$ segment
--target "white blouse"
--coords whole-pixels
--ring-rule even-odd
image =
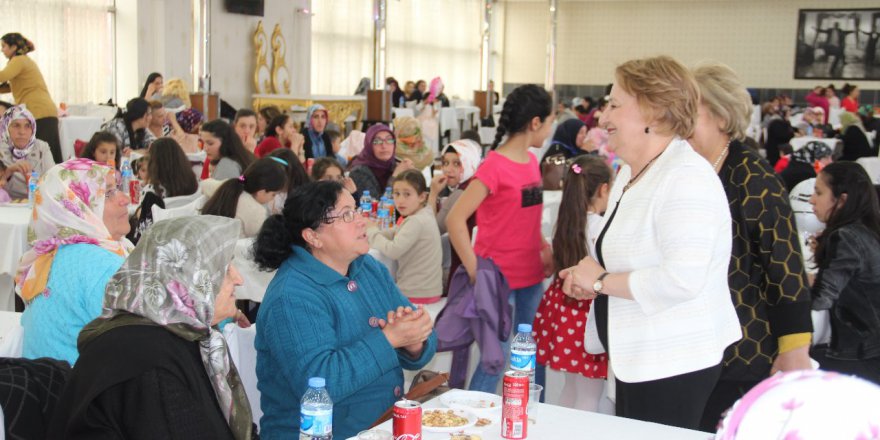
[[[709,163],[695,152],[686,141],[675,138],[635,185],[623,195],[623,188],[632,176],[630,166],[623,166],[611,189],[608,208],[602,221],[604,227],[619,201],[619,206],[601,242],[601,251],[606,270],[611,273],[629,273],[629,286],[634,300],[609,296],[608,331],[611,363],[617,377],[624,382],[642,382],[670,377],[710,367],[721,362],[725,348],[742,337],[728,286],[728,268],[731,252],[731,220],[727,199],[720,181]]]

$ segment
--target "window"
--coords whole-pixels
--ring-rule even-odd
[[[373,23],[371,18],[373,1],[364,0],[313,0],[311,63],[311,93],[317,95],[352,95],[362,77],[372,77],[372,45]]]
[[[4,33],[18,32],[34,43],[35,51],[28,54],[39,66],[53,100],[58,104],[62,102],[69,103],[104,102],[113,97],[114,62],[113,57],[113,0],[0,0],[0,27]]]

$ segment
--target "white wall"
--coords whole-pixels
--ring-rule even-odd
[[[849,0],[842,2],[823,0],[739,0],[735,1],[681,0],[561,0],[558,15],[557,84],[603,84],[611,82],[615,66],[629,59],[667,53],[690,65],[703,60],[714,59],[729,64],[749,87],[811,88],[817,80],[793,80],[798,9],[821,8],[877,8],[877,0]],[[543,83],[549,13],[546,1],[515,1],[506,3],[504,81],[516,83]],[[880,88],[880,81],[850,81],[869,89]]]
[[[211,90],[219,93],[221,97],[235,107],[250,107],[253,88],[253,69],[255,64],[252,37],[258,21],[262,21],[268,39],[276,24],[280,22],[287,45],[286,63],[291,79],[291,93],[297,95],[309,94],[310,76],[309,66],[311,25],[309,16],[297,13],[296,8],[309,8],[310,0],[265,0],[264,17],[227,13],[222,0],[208,0],[211,14],[210,47],[211,73],[212,77]],[[188,0],[138,0],[117,2],[117,39],[118,73],[117,90],[118,100],[123,103],[138,94],[148,74],[154,71],[161,72],[166,79],[179,77],[191,84],[193,63],[193,13],[192,2]]]

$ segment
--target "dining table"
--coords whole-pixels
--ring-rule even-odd
[[[22,255],[30,248],[27,238],[27,231],[33,209],[24,201],[15,201],[0,206],[0,243],[4,243],[0,252],[0,310],[7,311],[14,311],[14,278]]]

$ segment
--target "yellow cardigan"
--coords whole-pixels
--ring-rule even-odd
[[[0,71],[0,83],[8,81],[15,100],[15,104],[25,104],[27,108],[33,115],[35,119],[51,117],[57,117],[58,113],[55,104],[51,98],[42,74],[34,61],[24,54],[10,58],[4,69]]]

